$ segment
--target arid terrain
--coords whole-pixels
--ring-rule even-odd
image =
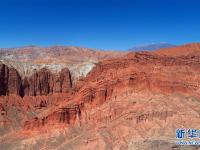
[[[176,145],[176,140],[175,130],[181,128],[190,128],[199,129],[200,119],[200,43],[194,43],[181,46],[160,49],[155,51],[127,52],[125,51],[103,51],[91,49],[75,47],[61,47],[61,46],[45,48],[32,46],[28,47],[8,49],[0,49],[0,150],[181,150],[195,150],[200,149],[200,146],[184,146]]]

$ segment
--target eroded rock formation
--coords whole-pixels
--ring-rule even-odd
[[[68,69],[63,69],[60,73],[56,74],[45,68],[36,72],[29,77],[23,78],[22,84],[24,89],[25,96],[23,98],[15,96],[0,97],[0,120],[3,125],[1,126],[4,130],[11,126],[12,131],[19,131],[2,133],[4,135],[9,134],[1,139],[0,145],[6,146],[11,149],[21,148],[25,145],[29,145],[25,149],[30,149],[36,146],[48,149],[75,149],[79,150],[88,149],[142,149],[145,144],[153,149],[157,148],[158,144],[166,146],[157,149],[174,149],[176,141],[172,141],[175,137],[175,130],[179,128],[191,128],[198,129],[200,122],[199,118],[200,106],[200,55],[196,55],[192,52],[184,54],[174,53],[175,55],[167,55],[167,50],[163,52],[143,52],[129,53],[127,56],[116,59],[105,60],[98,63],[86,77],[81,78],[72,86],[71,76]],[[9,74],[5,73],[10,68],[6,68],[5,64],[0,70],[1,77],[0,86],[9,85],[8,81]],[[199,46],[195,46],[195,51],[200,51]],[[7,93],[7,91],[2,88],[0,93]],[[13,146],[9,144],[16,143],[15,140],[21,141]],[[18,115],[14,118],[12,114]],[[190,45],[188,49],[192,50]],[[184,46],[184,50],[188,48]],[[11,81],[16,81],[15,78]]]
[[[52,124],[50,125],[64,124],[69,126],[70,125],[74,125],[78,119],[78,121],[80,121],[81,113],[80,106],[78,105],[73,105],[75,106],[67,107],[59,108],[59,109],[55,111],[51,114],[47,116],[40,118],[36,117],[32,120],[31,121],[27,121],[24,123],[24,127],[26,130],[30,130],[37,129],[44,127],[47,125]]]
[[[0,63],[0,95],[8,95],[13,94],[21,96],[30,95],[28,96],[45,95],[56,93],[64,93],[69,92],[72,87],[72,82],[70,72],[67,68],[63,68],[60,72],[56,74],[45,68],[42,69],[38,71],[35,71],[34,74],[29,77],[24,77],[26,78],[22,79],[16,69],[9,67],[4,64]]]
[[[95,108],[105,104],[107,102],[117,99],[123,95],[128,96],[134,93],[149,93],[154,95],[158,94],[162,94],[167,95],[175,94],[187,95],[193,93],[198,93],[199,88],[200,78],[198,78],[198,74],[200,71],[198,67],[200,63],[199,59],[195,57],[184,56],[173,58],[175,57],[165,57],[158,55],[146,52],[138,52],[136,53],[131,53],[126,57],[119,59],[109,60],[98,63],[88,75],[81,83],[77,88],[74,95],[71,96],[74,101],[73,101],[78,107],[81,114],[87,110]],[[48,117],[47,125],[48,127],[48,123],[52,125],[53,124],[48,122],[54,122],[55,124],[59,124],[61,120],[57,118],[62,118],[66,124],[70,124],[70,122],[74,122],[74,117],[69,117],[72,116],[76,116],[77,112],[76,111],[72,111],[72,113],[67,112],[57,111],[61,108],[59,108],[52,113],[36,120],[27,122],[28,128],[29,130],[37,121],[41,128],[42,124],[41,120]],[[146,113],[135,116],[136,123],[142,122],[144,120],[150,120],[153,118],[166,118],[172,115],[171,111],[164,111],[156,112],[151,113]],[[105,120],[97,115],[93,120],[95,122],[99,120]],[[112,115],[119,111],[113,110],[113,114],[104,118],[111,118],[116,116]],[[73,108],[68,106],[66,110],[73,110]],[[86,117],[85,120],[89,120],[86,116],[80,117],[82,118]],[[49,116],[54,116],[53,118]],[[64,117],[68,116],[67,118]]]
[[[7,91],[8,81],[8,67],[3,64],[0,64],[0,95],[6,95]]]
[[[23,95],[22,82],[21,78],[19,74],[16,69],[12,68],[10,68],[4,64],[0,63],[0,95],[8,95],[12,94],[19,95]]]

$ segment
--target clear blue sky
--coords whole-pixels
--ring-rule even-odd
[[[0,2],[0,47],[14,47],[30,45],[48,46],[55,45],[69,45],[103,49],[128,49],[136,45],[151,43],[167,42],[173,44],[181,44],[200,41],[200,0],[6,0]]]

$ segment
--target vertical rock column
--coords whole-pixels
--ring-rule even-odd
[[[6,94],[10,95],[8,94],[13,94],[23,96],[23,91],[22,82],[21,78],[19,74],[16,70],[17,69],[11,68],[9,68],[8,84],[8,93]]]
[[[8,68],[5,64],[0,64],[0,95],[6,95],[13,94],[23,96],[23,92],[22,81],[20,76],[16,69],[12,68]]]
[[[5,65],[0,63],[0,95],[6,95],[8,87],[7,88],[8,82],[8,76],[9,72],[8,71],[8,67]]]

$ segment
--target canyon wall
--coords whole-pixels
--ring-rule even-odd
[[[73,105],[65,104],[63,108],[58,108],[48,115],[37,119],[31,120],[25,123],[25,128],[30,130],[37,128],[37,126],[41,127],[47,126],[53,122],[57,124],[63,123],[70,124],[78,119],[82,118],[81,122],[85,122],[82,120],[88,120],[88,116],[84,115],[86,111],[100,107],[106,103],[110,101],[115,100],[124,95],[128,97],[129,95],[141,93],[153,95],[161,94],[166,95],[180,94],[185,96],[198,93],[200,85],[199,86],[200,80],[199,76],[200,68],[198,67],[200,63],[200,59],[196,57],[175,57],[177,58],[169,57],[165,57],[145,52],[140,53],[131,53],[126,57],[118,59],[108,60],[98,63],[88,75],[81,81],[77,81],[81,84],[76,85],[76,89],[75,93],[71,97]],[[135,117],[136,122],[140,122],[143,120],[143,115],[139,115]],[[161,111],[160,116],[164,115],[171,116],[171,112],[167,113]],[[93,124],[98,120],[99,116],[98,115],[93,119]],[[113,115],[110,116],[111,118],[115,116],[114,114],[118,112],[116,109]],[[148,121],[148,115],[144,115],[144,119],[145,117]],[[120,102],[121,105],[123,105],[123,98]],[[45,119],[45,122],[41,121]],[[38,124],[36,126],[33,124]],[[76,107],[75,109],[74,104]]]
[[[40,69],[42,70],[35,71],[32,75],[28,77],[24,77],[24,79],[22,79],[17,70],[2,63],[0,65],[0,95],[7,95],[14,94],[22,97],[26,95],[29,96],[46,95],[56,93],[64,93],[69,92],[72,87],[72,81],[70,72],[68,68],[64,68],[58,73],[53,73],[49,70],[45,68]]]
[[[148,146],[153,146],[152,149],[158,146],[156,141],[161,141],[162,145],[167,145],[162,149],[172,149],[176,142],[170,140],[175,138],[175,131],[179,128],[190,128],[199,129],[200,117],[200,97],[199,93],[200,89],[200,55],[192,53],[182,55],[182,51],[174,55],[166,55],[161,53],[149,52],[134,52],[130,53],[126,56],[120,58],[100,61],[93,68],[85,77],[79,78],[72,86],[72,80],[70,71],[65,68],[56,73],[47,68],[36,70],[30,75],[22,78],[16,70],[3,64],[0,65],[0,136],[0,146],[8,146],[4,149],[37,149],[41,148],[50,149],[92,149],[129,149],[135,149],[142,142],[146,143],[147,139],[151,140]]]
[[[22,81],[20,76],[16,69],[12,68],[10,68],[4,64],[0,63],[0,95],[8,95],[13,94],[18,95],[22,95],[23,90],[22,87]]]

